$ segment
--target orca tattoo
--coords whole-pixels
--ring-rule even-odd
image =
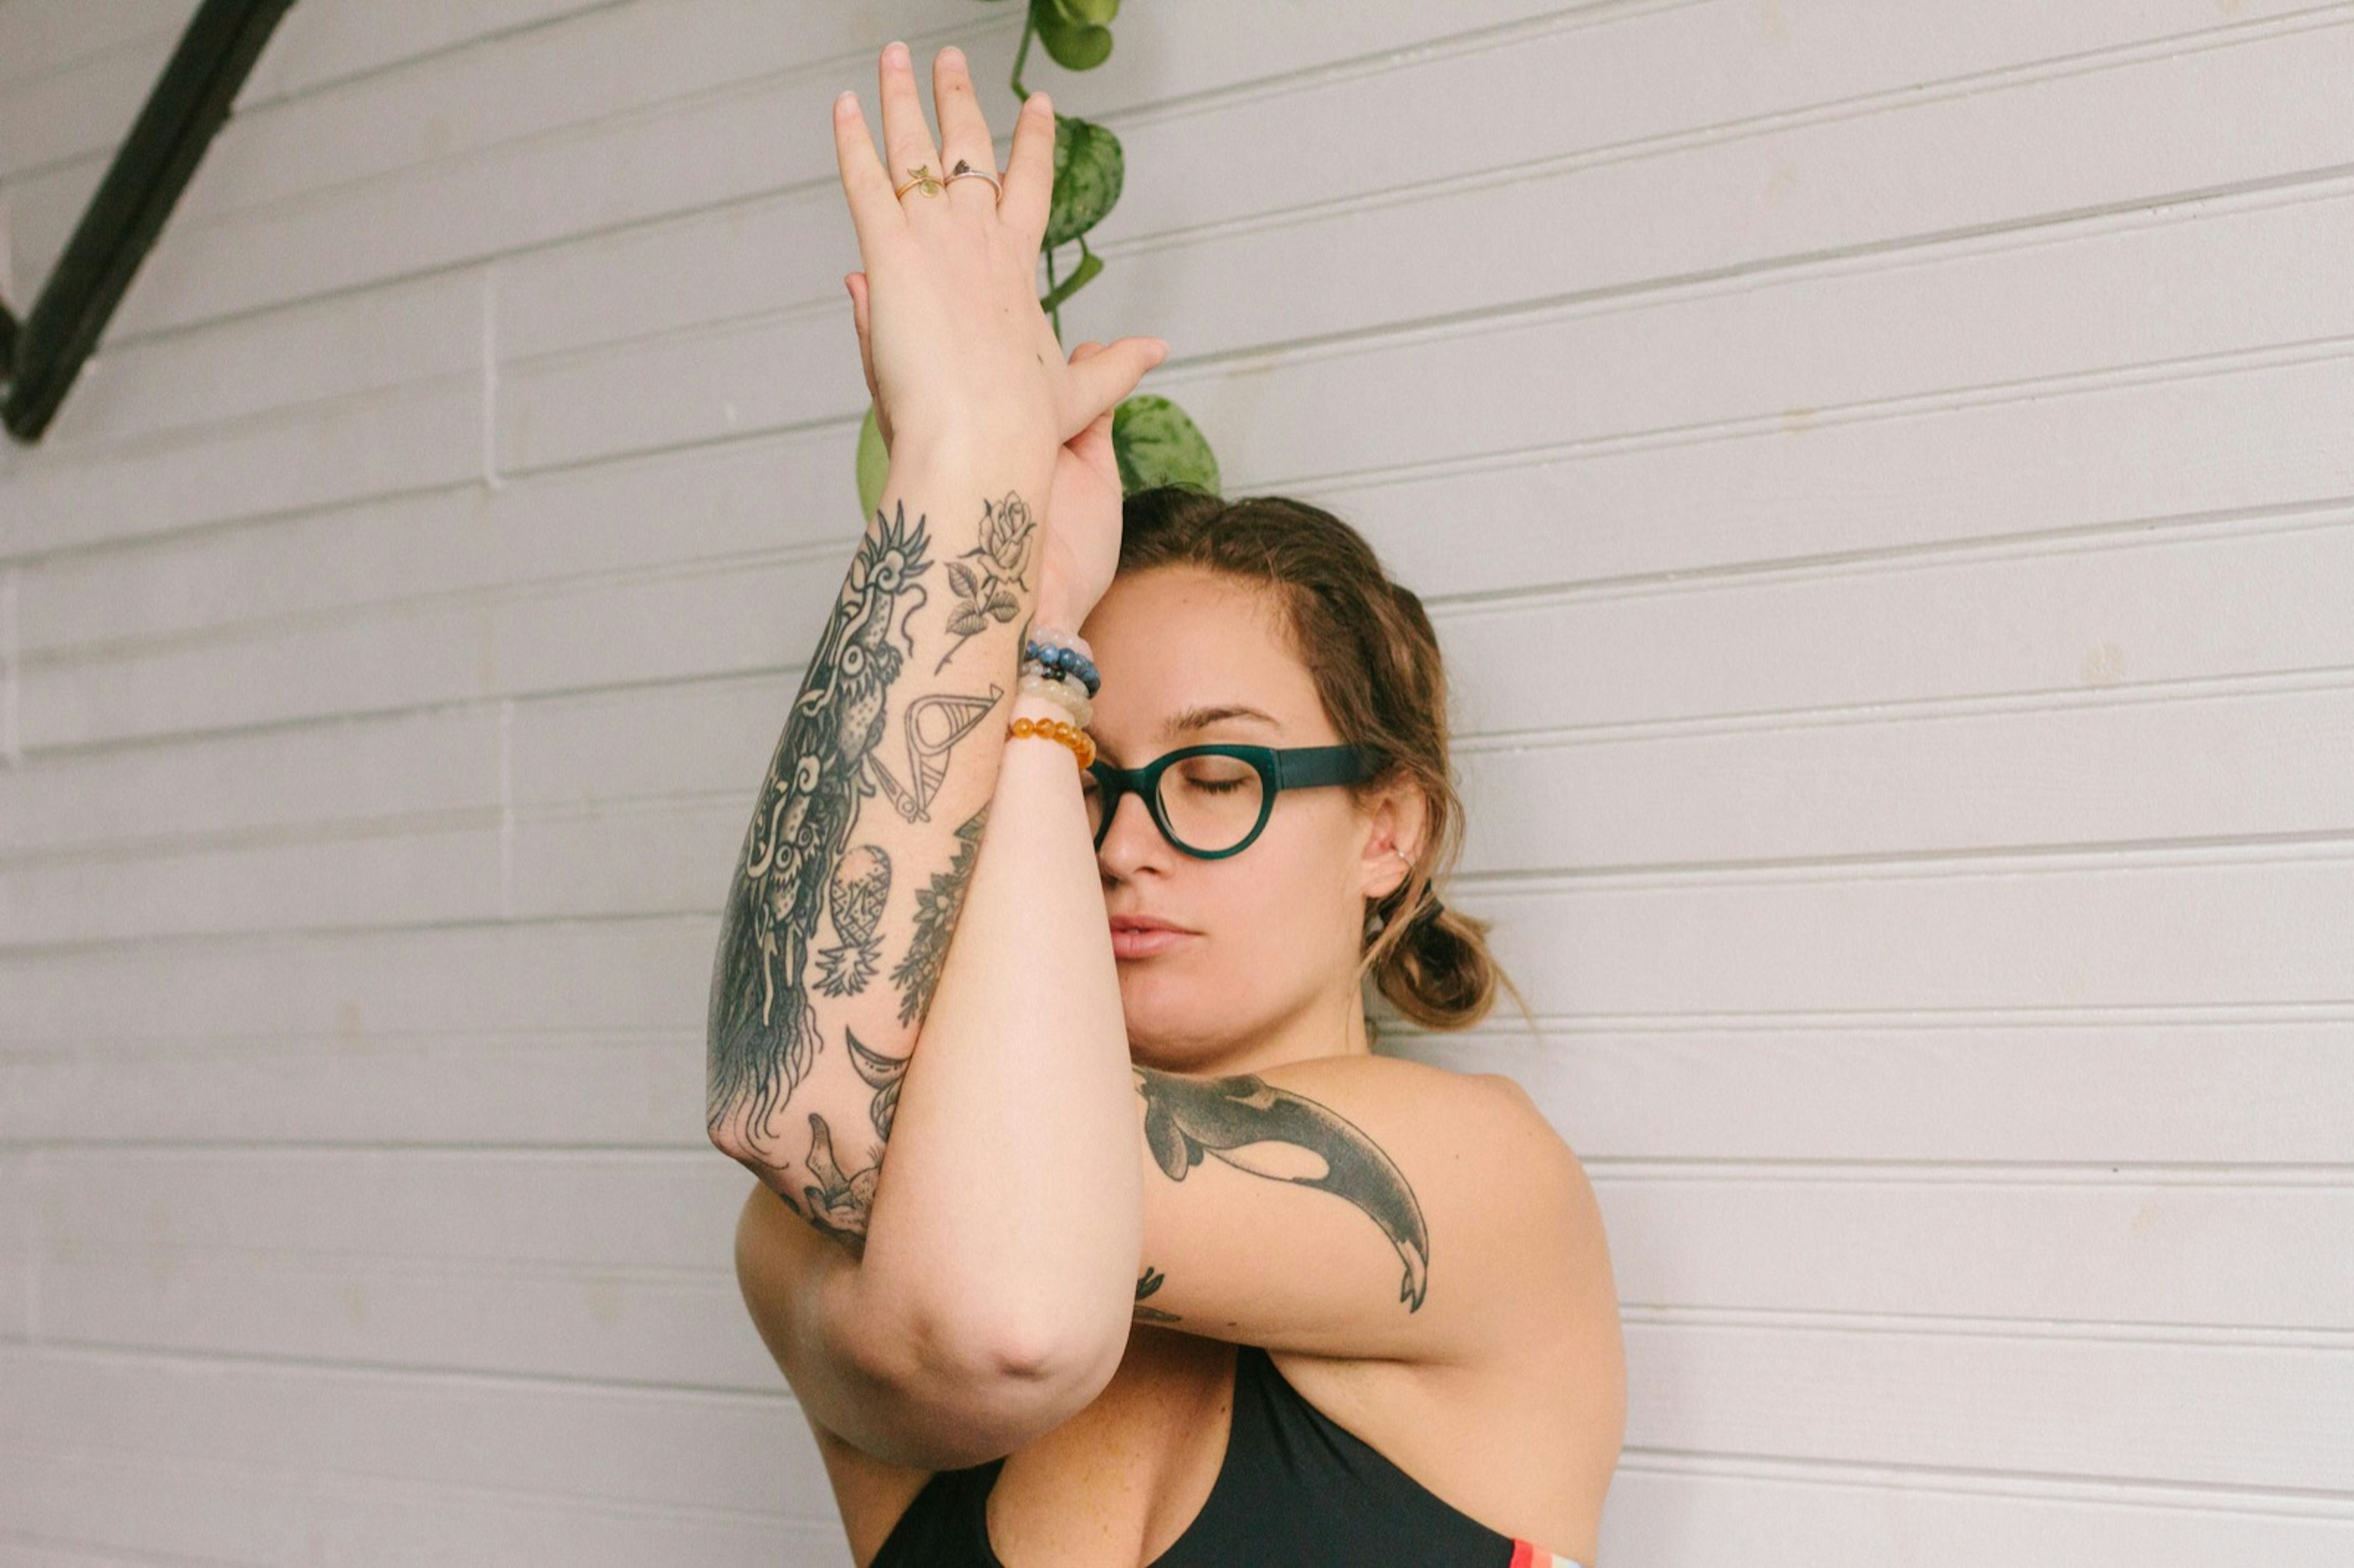
[[[1418,1310],[1426,1294],[1429,1248],[1425,1219],[1405,1177],[1385,1152],[1360,1129],[1327,1107],[1248,1074],[1201,1079],[1133,1065],[1136,1086],[1145,1103],[1144,1136],[1156,1162],[1170,1181],[1180,1181],[1208,1154],[1249,1173],[1331,1192],[1358,1207],[1381,1228],[1404,1262],[1400,1299]],[[1315,1157],[1316,1173],[1299,1175],[1297,1158],[1261,1163],[1249,1153],[1252,1145],[1287,1143]]]

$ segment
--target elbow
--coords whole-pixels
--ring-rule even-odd
[[[714,1147],[741,1163],[748,1163],[746,1153],[748,1145],[741,1115],[723,1114],[714,1111],[706,1114],[706,1135]]]
[[[772,1191],[785,1196],[778,1185],[779,1173],[762,1161],[752,1152],[748,1140],[743,1137],[739,1128],[732,1125],[713,1125],[709,1130],[709,1140],[717,1150],[740,1165]]]
[[[748,1118],[740,1110],[711,1118],[706,1124],[707,1139],[716,1150],[740,1164],[773,1189],[781,1172],[764,1160],[750,1135]]]
[[[1013,1387],[1041,1390],[1042,1395],[1072,1398],[1071,1413],[1091,1402],[1109,1381],[1124,1354],[1130,1317],[1120,1318],[1114,1332],[1106,1332],[1106,1326],[1062,1322],[1044,1312],[1009,1313],[997,1329],[980,1340],[977,1363],[990,1378]]]
[[[1119,1366],[1126,1345],[1054,1332],[1035,1318],[986,1324],[966,1316],[927,1315],[906,1327],[868,1365],[868,1373],[890,1389],[907,1462],[935,1469],[960,1468],[1011,1453],[1064,1425],[1100,1395]]]

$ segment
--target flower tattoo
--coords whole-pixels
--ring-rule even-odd
[[[1035,518],[1019,493],[1009,491],[1000,503],[985,502],[981,544],[963,553],[963,557],[981,557],[981,570],[962,565],[962,558],[945,563],[950,582],[959,597],[948,622],[948,630],[958,637],[936,666],[937,674],[966,641],[997,622],[1010,621],[1020,611],[1020,602],[1006,586],[1029,588],[1022,575],[1029,562],[1035,528]]]

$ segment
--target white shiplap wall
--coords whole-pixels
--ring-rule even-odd
[[[1399,1049],[1527,1081],[1586,1160],[1611,1219],[1633,1375],[1629,1440],[1601,1556],[1615,1566],[2328,1563],[2354,1560],[2354,7],[2233,0],[1688,0],[1680,4],[1138,2],[1105,69],[1029,78],[1125,139],[1131,177],[1066,336],[1167,335],[1178,357],[1153,378],[1212,432],[1233,492],[1303,493],[1356,520],[1433,606],[1456,669],[1473,832],[1459,885],[1543,1017]],[[287,19],[50,435],[0,472],[0,1563],[811,1563],[846,1560],[815,1450],[736,1299],[728,1237],[748,1179],[701,1137],[701,1013],[720,889],[804,653],[859,526],[849,464],[864,397],[840,274],[855,266],[825,114],[887,37],[963,45],[1002,83],[1015,6],[805,0],[302,0]],[[49,265],[188,4],[0,0],[0,177],[18,308]]]

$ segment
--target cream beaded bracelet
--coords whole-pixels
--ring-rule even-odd
[[[1073,724],[1084,729],[1092,721],[1092,703],[1083,690],[1071,681],[1055,676],[1025,663],[1019,682],[1019,690],[1024,694],[1034,694],[1051,700],[1065,710]]]

